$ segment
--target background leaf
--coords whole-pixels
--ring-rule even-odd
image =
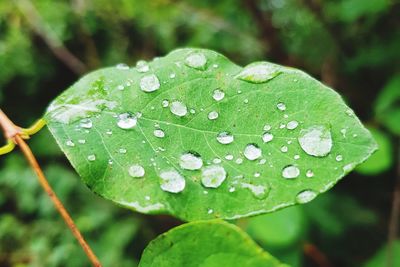
[[[51,104],[45,117],[56,140],[84,181],[96,193],[119,204],[144,213],[168,213],[185,220],[205,219],[217,217],[231,219],[268,212],[298,203],[308,202],[331,187],[342,177],[363,161],[377,148],[371,136],[337,94],[301,71],[265,62],[253,63],[243,69],[216,52],[197,49],[180,49],[150,63],[140,62],[136,69],[123,65],[97,71],[86,76],[66,91]]]

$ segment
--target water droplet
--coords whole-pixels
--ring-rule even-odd
[[[273,140],[273,134],[269,133],[270,132],[265,132],[262,137],[263,142],[266,143],[267,143]]]
[[[232,192],[230,193],[235,192],[236,188],[235,190],[235,187],[230,187],[229,190],[229,192]]]
[[[129,66],[127,64],[123,63],[120,63],[116,65],[116,68],[120,70],[129,70]]]
[[[192,53],[186,57],[185,62],[186,65],[193,68],[198,69],[204,70],[207,62],[207,59],[203,53],[198,52],[194,52]]]
[[[219,101],[221,101],[225,96],[225,95],[224,91],[220,90],[221,89],[217,89],[213,91],[213,96],[212,96],[214,100]]]
[[[254,173],[254,177],[258,178],[258,176],[259,178],[261,174],[259,172],[255,172],[257,173]]]
[[[213,213],[213,209],[209,209],[207,212],[208,214],[212,214]]]
[[[212,111],[208,113],[208,119],[213,120],[217,119],[219,115],[218,112],[214,111]]]
[[[112,130],[107,130],[106,133],[108,135],[112,135],[113,131],[112,133]]]
[[[196,170],[200,169],[203,165],[203,162],[199,154],[194,152],[188,152],[180,156],[180,161],[179,163],[181,168],[188,170]]]
[[[282,171],[282,176],[287,179],[291,179],[296,178],[300,175],[300,171],[296,166],[292,165],[287,165],[289,166],[284,167]]]
[[[245,188],[250,190],[256,198],[261,199],[263,199],[267,197],[268,193],[268,188],[262,185],[255,185],[248,183],[241,183],[242,188]]]
[[[241,164],[243,163],[243,159],[241,158],[237,158],[235,161],[235,163],[240,165]]]
[[[219,65],[217,64],[213,64],[213,68],[218,68]]]
[[[159,80],[156,75],[152,74],[148,75],[147,75],[141,78],[140,83],[140,87],[142,91],[147,92],[152,92],[157,90],[160,88],[160,84]]]
[[[331,150],[332,146],[332,141],[330,129],[322,125],[317,126],[312,126],[306,129],[302,129],[298,138],[301,147],[307,154],[318,157],[323,157],[329,154]]]
[[[78,142],[80,144],[85,144],[86,142],[86,140],[84,139],[79,139]]]
[[[117,124],[119,128],[124,129],[130,129],[135,127],[137,123],[137,116],[130,114],[132,113],[127,112],[118,115],[118,119]]]
[[[73,141],[71,140],[67,140],[66,143],[67,146],[74,147],[75,145]]]
[[[224,131],[224,132],[219,133],[216,138],[219,143],[224,144],[229,144],[233,142],[234,140],[234,136],[228,132]]]
[[[275,65],[265,62],[258,62],[250,64],[243,69],[235,78],[245,81],[253,83],[263,83],[268,81],[272,79],[280,74],[279,68]]]
[[[285,153],[288,152],[288,147],[286,146],[282,146],[281,148],[281,152]]]
[[[145,175],[145,171],[143,167],[140,165],[136,164],[129,166],[128,172],[131,177],[140,178],[144,176]]]
[[[122,85],[118,85],[117,88],[117,89],[122,91],[123,90],[126,88]]]
[[[265,126],[264,124],[263,130],[266,131],[270,131],[272,127],[270,126],[272,125],[267,124]]]
[[[124,154],[128,151],[124,148],[121,148],[118,150],[120,154]]]
[[[170,106],[170,110],[173,114],[177,116],[182,117],[186,115],[188,110],[185,104],[179,101],[173,101]]]
[[[337,155],[336,157],[336,161],[340,162],[341,161],[343,160],[343,156],[341,155]]]
[[[314,191],[310,190],[305,190],[296,195],[296,202],[300,204],[308,203],[309,202],[313,200],[317,195]]]
[[[225,157],[226,160],[233,160],[233,155],[229,154],[228,153]]]
[[[88,129],[91,129],[93,125],[92,121],[89,119],[83,119],[82,121],[81,119],[80,126],[80,127]]]
[[[162,103],[162,107],[166,108],[167,107],[169,106],[169,101],[167,100],[163,100]]]
[[[136,64],[136,68],[138,72],[143,73],[148,72],[150,68],[149,67],[149,66],[146,61],[143,60],[139,60]]]
[[[255,144],[249,144],[245,147],[244,152],[244,156],[249,160],[255,160],[261,157],[262,153],[261,149]]]
[[[223,182],[226,178],[226,173],[225,169],[221,166],[216,165],[212,165],[206,167],[202,169],[202,176],[201,181],[203,185],[204,186],[210,188],[218,188]]]
[[[174,73],[172,73],[168,76],[172,79],[174,79],[176,76],[176,74]]]
[[[165,137],[165,132],[161,129],[155,129],[153,133],[155,137],[161,138]]]
[[[277,108],[282,111],[285,111],[286,109],[286,105],[283,103],[281,102],[277,104]]]
[[[178,193],[184,190],[186,183],[184,178],[180,173],[175,170],[168,170],[160,172],[161,184],[160,186],[163,191],[174,193]]]
[[[89,155],[88,155],[87,159],[90,161],[95,161],[96,160],[96,156],[93,154]]]
[[[222,162],[223,161],[219,158],[214,158],[212,162],[215,164],[218,164]]]
[[[189,111],[191,114],[195,114],[196,113],[195,109],[191,108],[193,109],[190,109]]]
[[[249,102],[249,100],[248,99],[244,99],[243,103],[244,102],[246,104],[250,103]]]
[[[310,178],[314,176],[314,172],[311,170],[307,170],[306,175],[309,179]]]
[[[292,130],[296,128],[297,128],[297,127],[299,123],[296,121],[291,121],[287,123],[286,128],[290,130]]]
[[[300,155],[294,155],[294,159],[296,160],[300,159]]]

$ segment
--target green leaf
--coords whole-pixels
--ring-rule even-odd
[[[379,94],[374,107],[375,111],[375,115],[378,119],[381,122],[392,132],[395,134],[400,135],[400,123],[399,125],[400,117],[400,75],[398,74],[393,77],[385,86],[380,94]]]
[[[255,267],[262,266],[269,267],[280,266],[282,267],[287,265],[279,263],[276,259],[256,245],[247,234],[234,225],[218,220],[212,220],[210,221],[201,221],[189,223],[175,228],[161,235],[151,242],[144,251],[139,266],[142,267],[154,266],[161,267],[166,266],[185,267],[203,267],[232,266]]]
[[[99,70],[85,76],[56,99],[50,106],[45,116],[50,130],[74,167],[88,186],[96,193],[123,206],[145,213],[167,213],[185,220],[220,218],[232,219],[269,212],[288,206],[309,201],[330,188],[342,177],[367,158],[376,148],[376,143],[351,110],[347,107],[338,94],[301,71],[265,62],[254,63],[244,68],[236,65],[223,56],[210,50],[194,49],[181,49],[148,63],[140,61],[135,69],[123,65]]]
[[[375,153],[363,163],[359,165],[356,169],[356,171],[362,174],[367,175],[376,175],[383,172],[388,170],[392,166],[393,162],[393,145],[389,136],[383,132],[375,128],[369,127],[367,128],[371,133],[376,141],[379,147],[378,151]]]
[[[392,259],[391,265],[388,265],[388,248],[387,244],[382,247],[379,251],[368,260],[366,264],[362,265],[365,267],[377,267],[396,266],[400,266],[400,240],[395,240],[392,245],[391,253]]]

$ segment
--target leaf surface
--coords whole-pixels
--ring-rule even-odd
[[[244,68],[236,65],[220,54],[209,50],[197,49],[180,49],[148,63],[140,61],[135,69],[124,65],[99,70],[85,76],[52,102],[45,116],[49,128],[60,146],[85,183],[97,194],[123,206],[145,213],[167,213],[185,220],[221,218],[232,219],[269,212],[298,203],[309,202],[319,194],[329,189],[341,178],[369,156],[376,148],[375,141],[338,94],[301,71],[265,62],[253,63]]]

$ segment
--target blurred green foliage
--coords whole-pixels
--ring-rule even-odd
[[[123,62],[133,65],[137,60],[161,56],[178,47],[205,47],[221,52],[241,65],[260,60],[269,60],[303,69],[339,91],[362,120],[372,126],[381,141],[381,156],[370,159],[359,173],[352,173],[330,192],[299,209],[295,208],[254,218],[246,228],[255,240],[272,251],[274,256],[297,266],[315,266],[315,261],[303,253],[303,245],[308,242],[319,248],[334,266],[382,266],[386,253],[378,251],[385,245],[398,157],[400,109],[400,2],[396,0],[329,0],[325,1],[305,0],[185,0],[155,0],[151,1],[129,0],[62,0],[0,1],[0,106],[18,125],[27,126],[42,115],[48,103],[83,74],[94,69]],[[0,266],[89,266],[87,259],[42,190],[20,153],[0,158]],[[155,236],[180,223],[169,217],[159,216],[142,216],[119,208],[95,196],[86,189],[45,130],[31,139],[30,143],[51,183],[105,266],[135,266],[145,246]],[[70,64],[71,59],[79,59],[78,63]]]

